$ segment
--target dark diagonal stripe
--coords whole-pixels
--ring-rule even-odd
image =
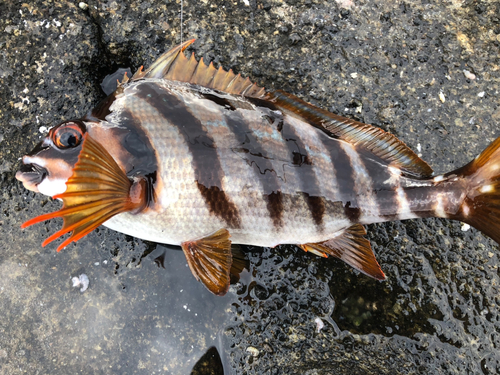
[[[171,125],[176,126],[184,138],[193,158],[193,168],[196,181],[200,192],[204,198],[210,212],[225,221],[229,228],[241,228],[241,219],[237,208],[224,191],[222,187],[223,172],[217,152],[215,143],[205,129],[202,123],[188,111],[185,104],[176,97],[154,84],[145,83],[137,86],[137,95],[156,109]]]
[[[321,196],[312,196],[306,193],[303,193],[306,195],[307,203],[312,215],[314,221],[317,226],[322,230],[323,224],[323,220],[325,213],[325,209],[324,198]]]
[[[325,207],[324,200],[314,168],[312,161],[306,150],[305,146],[303,142],[296,133],[291,123],[285,122],[282,129],[282,136],[288,148],[291,166],[295,167],[295,171],[300,183],[300,188],[304,196],[313,219],[319,230],[322,231],[323,227],[323,220],[325,213]]]
[[[129,110],[123,110],[120,116],[120,131],[124,127],[126,128],[126,132],[123,138],[122,145],[133,158],[132,170],[126,172],[129,177],[142,175],[155,174],[158,169],[158,164],[156,151],[141,124],[141,119],[134,116],[133,112]]]
[[[146,184],[146,199],[149,207],[153,207],[157,199],[155,188],[157,179],[158,163],[157,153],[149,138],[141,124],[141,119],[134,116],[133,112],[129,110],[124,110],[120,116],[121,121],[119,130],[116,127],[115,131],[123,131],[124,126],[126,129],[126,134],[123,138],[121,144],[131,156],[130,170],[126,171],[128,177],[143,177]]]
[[[344,212],[346,216],[351,222],[356,223],[360,216],[360,208],[358,207],[358,203],[355,196],[355,186],[354,171],[351,164],[350,158],[340,146],[338,141],[334,139],[324,138],[323,142],[325,147],[330,153],[331,162],[333,163],[334,170],[336,175],[339,192],[339,197],[344,207]]]
[[[253,132],[248,123],[237,111],[225,111],[225,121],[229,129],[234,135],[238,143],[238,147],[232,150],[239,154],[252,169],[261,183],[264,197],[267,203],[267,208],[271,219],[275,228],[280,229],[283,224],[282,218],[284,210],[283,199],[283,195],[281,191],[281,182],[266,151],[263,146],[264,140]]]
[[[283,227],[283,223],[282,219],[284,210],[283,197],[282,191],[278,191],[265,195],[267,202],[267,206],[271,219],[273,220],[273,224],[276,229],[279,229]]]
[[[218,216],[224,220],[230,228],[238,228],[241,226],[239,214],[237,207],[233,203],[229,201],[227,196],[224,191],[215,186],[208,188],[202,184],[197,181],[198,188],[205,200],[209,206],[210,212]]]

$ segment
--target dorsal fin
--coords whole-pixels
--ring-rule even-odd
[[[162,78],[177,81],[190,83],[225,92],[229,94],[244,95],[248,97],[261,98],[265,95],[265,90],[253,83],[247,78],[243,78],[240,74],[236,75],[231,70],[226,71],[220,67],[216,69],[211,62],[208,66],[203,62],[203,57],[197,62],[193,53],[188,60],[183,52],[187,47],[196,40],[192,39],[187,41],[163,54],[146,70],[142,72],[142,67],[132,76],[132,81],[144,78]]]
[[[379,128],[336,115],[316,107],[290,94],[281,91],[269,92],[253,83],[248,78],[244,79],[240,74],[236,75],[230,70],[226,72],[221,66],[217,70],[211,62],[207,67],[202,58],[197,62],[193,53],[188,60],[182,52],[196,40],[191,39],[163,54],[146,70],[142,72],[142,66],[132,77],[132,81],[144,78],[160,78],[191,83],[232,94],[270,101],[276,106],[290,115],[298,117],[323,130],[330,135],[348,142],[356,147],[360,147],[367,150],[413,177],[422,178],[430,177],[433,173],[432,168],[403,143],[394,136]]]
[[[353,145],[367,150],[394,166],[399,168],[408,174],[418,178],[424,178],[429,177],[433,174],[433,170],[426,162],[421,159],[409,148],[402,142],[393,135],[379,128],[350,119],[342,117],[316,107],[292,95],[279,90],[271,93],[267,93],[263,99],[268,100],[280,109],[293,116],[298,117],[307,122],[326,131],[326,133]]]

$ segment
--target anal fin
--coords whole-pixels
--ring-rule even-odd
[[[366,275],[378,280],[384,280],[385,276],[373,253],[370,243],[364,236],[366,232],[365,228],[359,224],[355,224],[341,232],[333,238],[324,242],[318,243],[311,243],[300,245],[303,250],[325,257],[328,255],[338,258]]]
[[[226,294],[230,285],[230,272],[232,264],[232,256],[230,234],[226,229],[222,229],[209,236],[196,240],[183,242],[181,246],[184,252],[189,266],[195,278],[200,281],[213,293],[217,295],[222,296]]]
[[[309,252],[316,255],[320,257],[328,258],[328,255],[317,245],[322,245],[319,243],[312,243],[314,244],[309,244],[297,245],[305,251],[305,252]]]

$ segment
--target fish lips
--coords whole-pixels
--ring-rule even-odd
[[[47,169],[36,164],[32,164],[22,164],[19,170],[16,174],[16,179],[22,182],[25,188],[35,192],[39,192],[38,187],[37,187],[44,179],[48,173]]]

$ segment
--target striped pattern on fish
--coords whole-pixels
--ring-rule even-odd
[[[119,118],[118,110],[127,110],[135,115],[135,119],[145,131],[157,153],[162,189],[154,209],[155,223],[148,224],[147,236],[156,240],[164,238],[164,227],[170,227],[169,243],[180,244],[187,238],[200,238],[223,227],[229,229],[233,243],[273,246],[282,243],[293,243],[297,244],[326,241],[335,233],[355,223],[369,223],[385,221],[389,217],[412,213],[412,203],[395,190],[401,176],[393,178],[387,173],[388,165],[381,160],[375,162],[348,143],[331,137],[301,120],[275,110],[257,106],[244,98],[233,97],[187,84],[160,80],[148,80],[129,84],[109,108]],[[125,223],[119,226],[119,215],[104,225],[135,236],[144,236],[145,228],[135,229]],[[378,200],[376,192],[383,189],[396,201],[401,203],[380,208],[387,202]]]
[[[373,278],[382,280],[385,276],[376,260],[362,224],[425,217],[442,217],[466,221],[500,243],[500,138],[495,141],[471,163],[453,172],[433,177],[431,168],[397,138],[375,127],[327,112],[282,91],[268,92],[242,77],[196,60],[193,56],[188,60],[182,52],[193,40],[164,53],[147,71],[138,70],[130,82],[126,77],[114,93],[104,100],[83,119],[66,121],[53,128],[45,139],[23,159],[23,166],[16,176],[29,189],[63,200],[63,209],[28,220],[23,227],[56,217],[64,218],[63,228],[45,241],[43,246],[69,231],[72,235],[64,240],[57,250],[81,238],[101,224],[130,235],[156,242],[181,245],[192,273],[213,293],[223,295],[229,290],[230,274],[239,273],[244,265],[231,244],[274,246],[281,244],[296,244],[304,250],[323,257],[334,256]]]

